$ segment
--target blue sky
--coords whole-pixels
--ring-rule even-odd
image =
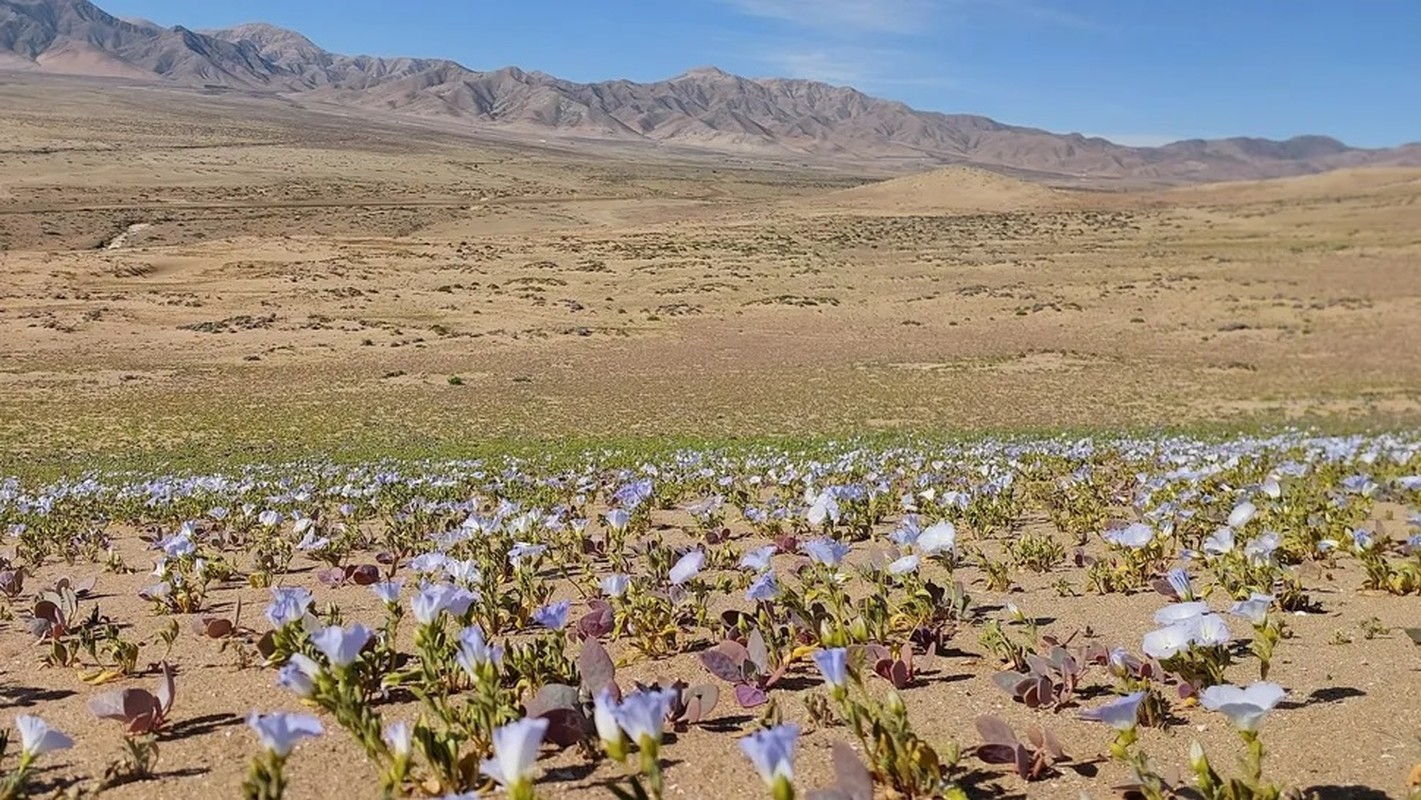
[[[1304,133],[1329,134],[1357,146],[1387,146],[1421,140],[1421,0],[766,0],[241,0],[96,0],[111,13],[197,28],[260,20],[297,29],[328,50],[350,53],[449,57],[477,70],[513,65],[583,82],[609,79],[658,80],[707,64],[747,76],[803,77],[845,84],[924,109],[981,114],[1011,123],[1104,136],[1129,144],[1155,144],[1180,138],[1252,135],[1281,138]]]

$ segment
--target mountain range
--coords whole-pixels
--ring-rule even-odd
[[[209,90],[230,90],[427,117],[436,116],[537,134],[651,143],[742,155],[786,156],[906,165],[964,164],[1052,179],[1130,180],[1175,183],[1279,177],[1361,166],[1421,166],[1421,143],[1388,149],[1358,149],[1325,136],[1303,136],[1281,141],[1253,138],[1181,141],[1153,148],[1128,147],[1099,138],[1004,124],[982,116],[921,111],[849,88],[798,79],[749,79],[706,66],[652,84],[618,80],[583,84],[512,67],[482,73],[445,59],[350,56],[325,51],[300,33],[260,23],[203,31],[114,17],[87,0],[0,0],[0,68],[156,81]]]

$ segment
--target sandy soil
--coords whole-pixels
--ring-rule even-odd
[[[1306,591],[1318,604],[1313,613],[1288,615],[1292,636],[1279,644],[1270,678],[1287,688],[1287,700],[1265,723],[1269,778],[1295,787],[1316,789],[1322,798],[1400,796],[1410,767],[1421,760],[1421,652],[1398,628],[1417,623],[1421,598],[1359,593],[1360,571],[1345,567],[1325,571],[1304,570]],[[1028,710],[992,684],[1000,664],[978,641],[978,628],[965,627],[919,683],[903,692],[917,732],[938,747],[955,740],[965,748],[979,743],[971,724],[978,714],[998,714],[1019,730],[1042,724],[1056,733],[1079,767],[1032,785],[969,757],[962,764],[984,797],[1105,797],[1129,776],[1107,756],[1108,729],[1076,718],[1080,707],[1094,705],[1111,680],[1098,668],[1088,674],[1080,706],[1055,712]],[[173,725],[160,739],[160,779],[106,789],[103,797],[172,798],[229,793],[243,778],[255,741],[241,719],[250,709],[303,711],[297,698],[274,685],[274,670],[241,664],[235,653],[191,632],[187,615],[176,615],[181,633],[168,657],[179,673]],[[98,689],[84,685],[77,670],[38,667],[42,653],[17,620],[0,624],[0,720],[29,711],[76,737],[76,748],[46,760],[45,784],[58,789],[89,786],[118,755],[119,725],[94,722],[84,704]],[[1063,601],[1052,587],[1062,580],[1080,587],[1082,570],[1068,565],[1044,574],[1016,571],[1011,592],[991,591],[975,567],[958,569],[976,605],[989,618],[1007,620],[1004,604],[1011,601],[1049,634],[1138,650],[1140,637],[1155,627],[1151,615],[1167,601],[1155,594],[1078,595]],[[765,792],[730,734],[745,729],[759,711],[736,708],[724,695],[708,726],[679,735],[667,748],[669,797],[755,798]],[[135,596],[151,579],[144,573],[153,554],[131,534],[117,537],[118,552],[138,573],[115,576],[90,565],[48,568],[28,583],[39,587],[60,577],[98,577],[95,594],[80,604],[85,614],[93,606],[122,625],[124,638],[143,643],[140,664],[163,657],[166,647],[156,636],[168,620]],[[292,797],[332,797],[361,785],[375,793],[377,772],[348,734],[331,725],[326,736],[303,745],[291,761]],[[1142,745],[1158,768],[1185,776],[1190,741],[1201,741],[1225,775],[1231,772],[1238,739],[1219,714],[1181,706],[1170,728],[1142,730]],[[806,726],[795,773],[800,787],[832,784],[829,747],[852,736],[840,728],[814,727],[800,699],[820,685],[813,664],[800,664],[772,695],[786,719]],[[591,770],[577,753],[547,751],[544,790],[549,797],[605,797],[604,783],[623,774],[609,762]],[[310,587],[317,607],[338,603],[347,621],[379,626],[380,604],[364,587],[326,588],[313,579],[315,563],[299,558],[282,583]],[[690,653],[650,662],[620,641],[609,646],[620,661],[619,681],[663,679],[714,682]],[[267,592],[233,582],[212,590],[203,616],[231,616],[240,599],[243,623],[264,631]],[[655,526],[673,536],[692,520],[682,512],[657,512]],[[1228,671],[1229,678],[1242,685],[1257,679],[1257,661],[1243,657]],[[419,704],[392,703],[380,708],[387,720],[416,717]],[[964,539],[998,558],[1003,540],[969,537]],[[151,674],[108,685],[149,687]],[[717,599],[715,609],[745,606],[738,596]],[[1032,521],[1027,529],[1062,536],[1043,521]],[[1405,509],[1383,505],[1377,518],[1393,518]],[[1389,631],[1369,636],[1363,623],[1368,621]],[[776,556],[781,571],[798,557]],[[1228,602],[1216,597],[1209,602],[1221,611]],[[867,550],[860,549],[849,562],[863,561]]]

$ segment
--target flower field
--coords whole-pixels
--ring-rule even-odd
[[[1132,797],[1156,798],[1421,797],[1421,437],[1398,434],[1326,437],[1293,432],[1266,437],[985,440],[970,443],[685,450],[648,456],[602,449],[571,457],[351,464],[304,462],[253,466],[223,474],[93,474],[46,482],[12,479],[0,483],[0,654],[0,797],[512,797],[731,798]]]

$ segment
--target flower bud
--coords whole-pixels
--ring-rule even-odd
[[[890,713],[897,717],[902,717],[906,716],[906,706],[900,694],[895,690],[889,690],[887,697],[887,707]]]

